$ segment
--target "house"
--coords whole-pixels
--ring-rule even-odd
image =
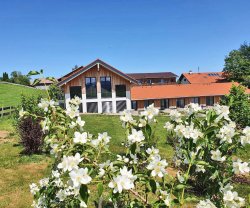
[[[131,109],[131,98],[130,93],[132,85],[136,85],[137,81],[131,77],[106,63],[98,59],[84,67],[79,68],[62,77],[60,82],[58,84],[63,90],[65,94],[66,104],[68,100],[76,96],[80,97],[82,100],[82,104],[80,107],[80,112],[97,113],[116,113],[124,110],[125,109]]]
[[[203,83],[195,84],[183,84],[167,85],[145,86],[134,86],[131,90],[132,108],[136,110],[140,110],[149,105],[153,103],[156,107],[160,109],[173,108],[182,108],[186,105],[190,103],[197,103],[203,106],[212,106],[220,101],[221,97],[229,93],[231,87],[232,87],[233,83],[229,82],[224,83],[209,83],[201,84]]]
[[[36,84],[35,85],[34,87],[38,89],[41,89],[46,90],[50,87],[49,86],[53,84],[53,81],[43,78],[39,78],[40,82]]]
[[[82,66],[60,78],[58,84],[63,90],[65,94],[66,106],[70,98],[77,96],[82,99],[82,103],[80,106],[80,112],[89,113],[117,113],[126,109],[140,110],[149,105],[154,103],[156,107],[160,109],[173,108],[181,108],[190,103],[198,103],[204,106],[211,106],[218,102],[224,95],[229,93],[230,89],[234,83],[228,82],[223,82],[220,73],[209,73],[205,76],[203,72],[198,75],[190,75],[182,74],[181,78],[184,83],[184,77],[188,84],[178,84],[174,82],[174,84],[164,83],[153,81],[150,85],[138,83],[138,80],[157,79],[159,80],[159,73],[152,73],[148,75],[144,73],[136,74],[127,74],[98,59],[86,66]],[[168,72],[165,78],[175,80],[176,75]],[[198,77],[196,81],[193,77]]]
[[[224,77],[222,72],[210,72],[194,73],[191,71],[188,73],[184,73],[180,76],[179,81],[179,83],[184,84],[189,84],[206,83],[213,83],[224,82],[226,81]]]
[[[140,84],[146,85],[149,84],[164,84],[168,83],[169,84],[176,83],[176,78],[179,77],[175,74],[171,72],[158,72],[154,73],[130,73],[126,75],[128,75],[136,80]]]

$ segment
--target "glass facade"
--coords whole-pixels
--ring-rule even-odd
[[[212,96],[208,96],[210,97],[206,97],[206,105],[209,106],[213,106],[214,104],[214,97]]]
[[[112,97],[111,82],[111,77],[107,76],[108,77],[102,77],[100,78],[101,86],[101,94],[102,98],[110,98]]]
[[[116,85],[115,87],[116,93],[116,97],[126,97],[126,85]]]
[[[96,78],[94,77],[87,77],[85,78],[86,94],[86,98],[89,99],[93,98],[97,98],[97,93],[96,82]]]
[[[159,102],[161,102],[161,109],[164,109],[169,108],[169,100],[167,99],[163,99]]]
[[[184,98],[180,98],[176,100],[176,104],[177,108],[184,108],[185,107],[185,103]]]

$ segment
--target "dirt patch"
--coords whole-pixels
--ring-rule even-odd
[[[4,139],[8,137],[9,133],[8,131],[1,131],[0,129],[0,139]]]

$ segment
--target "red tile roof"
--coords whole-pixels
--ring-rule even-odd
[[[134,100],[140,100],[157,99],[172,98],[191,97],[210,96],[223,95],[228,94],[233,84],[238,86],[238,83],[224,82],[226,83],[220,83],[198,84],[185,84],[165,85],[143,86],[133,86],[131,90],[131,99]],[[250,90],[247,90],[247,93],[250,93]]]
[[[207,72],[203,73],[183,73],[180,78],[180,79],[184,77],[183,76],[192,84],[197,83],[212,83],[221,82],[225,79],[222,76],[223,73],[221,72]]]

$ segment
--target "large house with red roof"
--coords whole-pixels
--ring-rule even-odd
[[[170,72],[148,73],[140,73],[126,74],[101,60],[98,59],[83,67],[83,66],[61,77],[58,84],[63,90],[65,94],[66,105],[68,100],[76,96],[80,97],[82,99],[82,103],[80,106],[80,111],[84,113],[117,113],[126,109],[140,110],[153,103],[158,109],[177,108],[181,108],[190,103],[198,103],[204,106],[211,106],[218,102],[224,94],[228,94],[233,83],[229,82],[225,82],[220,72],[199,73],[183,73],[180,78],[180,85],[176,81],[177,75]]]

